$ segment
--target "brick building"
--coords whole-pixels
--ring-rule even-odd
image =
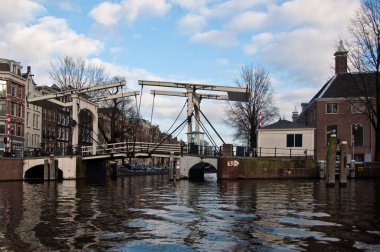
[[[42,131],[41,150],[46,153],[54,153],[58,155],[63,154],[67,151],[67,147],[71,142],[71,133],[72,135],[70,124],[71,109],[63,107],[55,106],[42,108]],[[40,86],[36,88],[44,95],[50,94],[54,94],[61,91],[59,87],[55,85],[50,86],[52,87],[44,86]],[[68,98],[66,97],[60,97],[61,102]]]
[[[356,160],[357,162],[372,161],[374,153],[374,142],[375,133],[367,116],[361,112],[364,104],[361,103],[361,98],[366,97],[373,97],[375,88],[375,82],[374,73],[347,73],[347,52],[341,43],[335,55],[335,74],[317,93],[308,103],[301,103],[302,111],[296,121],[305,125],[310,126],[315,128],[315,141],[316,159],[321,160],[326,160],[326,150],[327,140],[330,132],[335,131],[338,141],[347,141],[348,147],[348,155],[347,160]],[[367,88],[359,88],[359,86]]]
[[[22,67],[19,62],[6,59],[0,59],[0,140],[0,154],[4,156],[4,151],[6,150],[17,156],[21,155],[23,149],[24,139],[25,92],[26,77],[21,73]],[[5,137],[6,141],[3,141]],[[7,144],[3,143],[7,141]]]

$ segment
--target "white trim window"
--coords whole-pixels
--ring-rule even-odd
[[[326,103],[326,114],[337,114],[338,112],[338,103]]]

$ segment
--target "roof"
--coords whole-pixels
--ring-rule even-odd
[[[345,73],[336,75],[328,81],[323,86],[311,100],[310,103],[314,100],[318,98],[343,98],[366,97],[370,97],[376,95],[375,88],[375,73]]]
[[[297,123],[282,119],[281,119],[275,123],[272,124],[264,127],[261,129],[302,129],[313,129],[313,127],[311,127]]]

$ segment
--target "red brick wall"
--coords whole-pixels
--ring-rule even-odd
[[[0,158],[0,181],[22,180],[23,180],[23,159],[19,158]]]
[[[374,150],[374,133],[369,120],[364,114],[356,113],[351,113],[351,105],[344,97],[339,99],[326,99],[317,101],[305,111],[298,120],[298,122],[311,126],[316,127],[315,136],[315,150],[317,160],[325,160],[326,150],[326,138],[327,125],[336,124],[338,127],[337,138],[343,141],[347,141],[348,147],[348,153],[352,155],[352,144],[351,140],[352,132],[352,124],[359,124],[363,125],[363,147],[355,146],[355,154],[360,154],[371,153],[371,149]],[[326,114],[326,103],[338,103],[338,114]],[[315,115],[316,113],[315,122],[313,119],[313,109],[316,109]]]

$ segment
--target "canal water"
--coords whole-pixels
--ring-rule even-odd
[[[172,183],[168,181],[167,175],[151,175],[118,178],[117,180],[89,181],[82,180],[44,183],[6,182],[0,183],[0,251],[71,251],[75,250],[96,251],[253,251],[380,251],[380,180],[350,180],[346,188],[326,188],[323,180],[234,180],[194,182],[185,180]]]

